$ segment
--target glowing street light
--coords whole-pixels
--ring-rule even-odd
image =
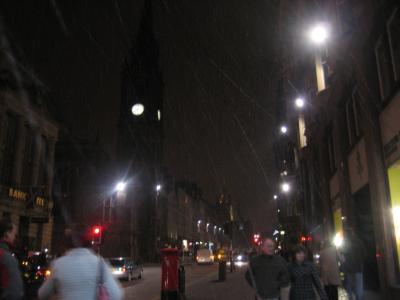
[[[118,192],[123,192],[125,190],[126,186],[126,182],[121,182],[123,181],[119,182],[118,182],[115,187],[115,191]]]
[[[295,102],[296,107],[300,109],[304,107],[305,103],[304,99],[299,97],[299,98],[296,99]]]
[[[144,105],[140,103],[137,103],[132,106],[132,114],[135,116],[139,116],[143,114],[144,110]]]
[[[278,199],[278,196],[275,194],[273,197],[275,200]]]
[[[320,24],[317,25],[311,29],[310,34],[310,38],[314,43],[319,45],[325,42],[328,36],[328,33],[326,27]]]
[[[287,126],[286,125],[282,125],[280,128],[280,130],[282,134],[286,134],[288,130]]]
[[[289,183],[286,183],[286,182],[282,184],[281,187],[281,188],[284,193],[288,193],[290,191],[290,187]]]
[[[160,184],[157,184],[156,187],[156,191],[159,192],[161,191],[162,187]]]

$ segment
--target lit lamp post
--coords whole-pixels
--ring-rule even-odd
[[[125,190],[126,186],[126,182],[121,181],[117,183],[114,189],[112,194],[108,197],[108,199],[104,199],[103,202],[102,222],[103,226],[105,223],[105,215],[106,201],[108,200],[109,202],[109,213],[108,222],[111,223],[112,207],[113,196],[114,196],[116,192],[117,196],[121,195]]]
[[[162,189],[162,185],[161,184],[157,184],[155,187],[156,192],[155,203],[155,226],[156,244],[156,249],[159,249],[161,245],[160,244],[161,240],[160,231],[160,221],[159,202],[159,196]]]

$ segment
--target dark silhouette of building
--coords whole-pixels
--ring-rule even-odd
[[[161,166],[162,136],[162,123],[163,85],[161,69],[159,63],[159,46],[154,34],[153,21],[153,10],[151,0],[145,2],[138,31],[133,43],[131,54],[124,62],[122,69],[122,86],[120,112],[118,127],[117,156],[121,178],[128,181],[128,185],[125,204],[121,205],[120,211],[125,218],[130,218],[133,232],[126,232],[127,228],[122,223],[119,229],[125,232],[124,236],[130,236],[131,251],[145,260],[156,260],[160,237],[159,230],[159,209],[157,185],[162,186]],[[132,214],[126,213],[126,206],[131,208]]]

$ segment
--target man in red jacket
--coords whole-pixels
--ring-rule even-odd
[[[16,261],[15,257],[11,254],[10,249],[14,244],[16,237],[17,233],[17,229],[15,225],[9,220],[1,220],[0,223],[0,299],[15,300],[19,300],[23,298],[24,292],[23,283],[17,260]]]

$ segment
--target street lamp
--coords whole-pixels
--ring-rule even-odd
[[[132,114],[135,116],[139,116],[143,114],[144,110],[144,105],[140,103],[137,103],[133,105],[131,111],[132,109]]]
[[[281,188],[284,193],[288,193],[290,191],[290,187],[289,183],[284,182],[283,184],[282,182]]]
[[[156,191],[159,192],[161,191],[162,187],[160,184],[157,184],[156,187]]]
[[[300,97],[296,99],[295,102],[296,107],[300,109],[304,107],[305,103],[304,99]]]
[[[328,32],[325,26],[321,24],[317,24],[316,26],[311,29],[310,34],[310,38],[315,44],[319,45],[323,44],[326,40],[328,36]]]
[[[287,126],[286,125],[282,125],[280,128],[280,130],[282,134],[286,134],[288,130]]]
[[[118,192],[122,192],[124,191],[126,186],[126,182],[120,181],[122,182],[118,182],[115,187],[115,191]]]
[[[278,196],[275,194],[273,197],[275,200],[278,199]]]

